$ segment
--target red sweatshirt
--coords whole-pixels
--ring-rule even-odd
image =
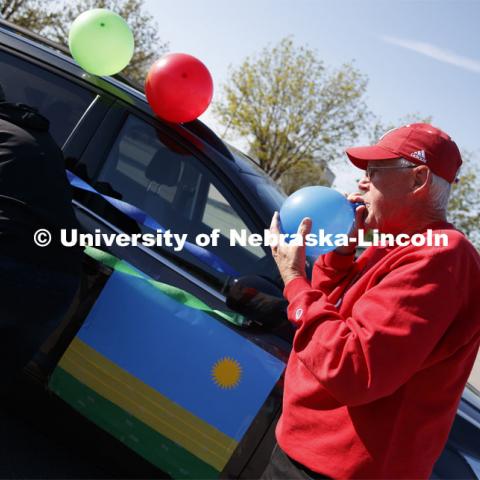
[[[468,240],[451,225],[443,222],[430,226],[437,233],[448,233],[449,247],[369,247],[355,262],[353,256],[341,256],[333,252],[319,258],[315,265],[311,285],[304,277],[294,278],[285,288],[284,294],[289,303],[288,316],[297,327],[285,375],[283,412],[276,429],[277,442],[289,456],[312,470],[334,478],[428,478],[446,442],[462,392],[474,362],[480,342],[480,257]]]

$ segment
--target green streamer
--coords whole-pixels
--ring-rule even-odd
[[[149,277],[126,262],[104,251],[91,247],[86,247],[84,251],[90,257],[116,271],[142,279],[146,281],[155,288],[171,298],[182,304],[195,309],[203,311],[209,314],[213,314],[237,326],[246,326],[250,322],[242,315],[231,312],[224,312],[219,310],[213,309],[193,295],[181,289],[155,280]]]

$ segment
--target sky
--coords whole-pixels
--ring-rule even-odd
[[[386,123],[400,124],[400,119],[409,113],[432,117],[432,123],[445,131],[456,141],[460,148],[471,151],[480,157],[480,0],[185,0],[146,0],[145,7],[158,23],[161,40],[169,42],[169,51],[188,53],[202,60],[211,72],[215,88],[214,98],[218,98],[223,83],[228,79],[229,67],[237,68],[247,56],[253,56],[269,45],[273,45],[286,36],[292,36],[295,43],[315,49],[326,65],[334,68],[351,61],[369,80],[365,101],[371,111]],[[334,186],[343,191],[351,191],[360,172],[343,160],[332,167],[337,176]],[[222,137],[224,130],[208,111],[200,118]]]

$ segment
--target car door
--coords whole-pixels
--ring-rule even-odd
[[[258,229],[242,206],[242,199],[231,193],[241,190],[241,185],[233,185],[218,167],[213,168],[197,149],[179,138],[163,124],[118,102],[105,118],[74,170],[80,182],[74,190],[78,217],[86,232],[143,234],[152,232],[152,224],[177,233],[187,234],[191,245],[179,251],[167,246],[140,246],[87,249],[89,256],[113,270],[82,326],[62,357],[52,376],[50,388],[79,411],[163,471],[176,478],[213,478],[226,474],[238,477],[278,412],[280,404],[280,390],[277,384],[285,365],[286,347],[275,335],[247,329],[248,320],[228,310],[225,304],[224,290],[232,277],[268,268],[268,252],[261,247],[229,247],[228,229],[245,229],[249,233]],[[209,235],[214,227],[220,230],[218,246],[197,247],[193,240],[198,235]]]

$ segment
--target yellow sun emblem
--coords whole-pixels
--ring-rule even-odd
[[[216,385],[224,389],[231,389],[237,387],[240,381],[242,373],[242,369],[239,362],[229,357],[224,357],[216,362],[213,366],[211,374]]]

